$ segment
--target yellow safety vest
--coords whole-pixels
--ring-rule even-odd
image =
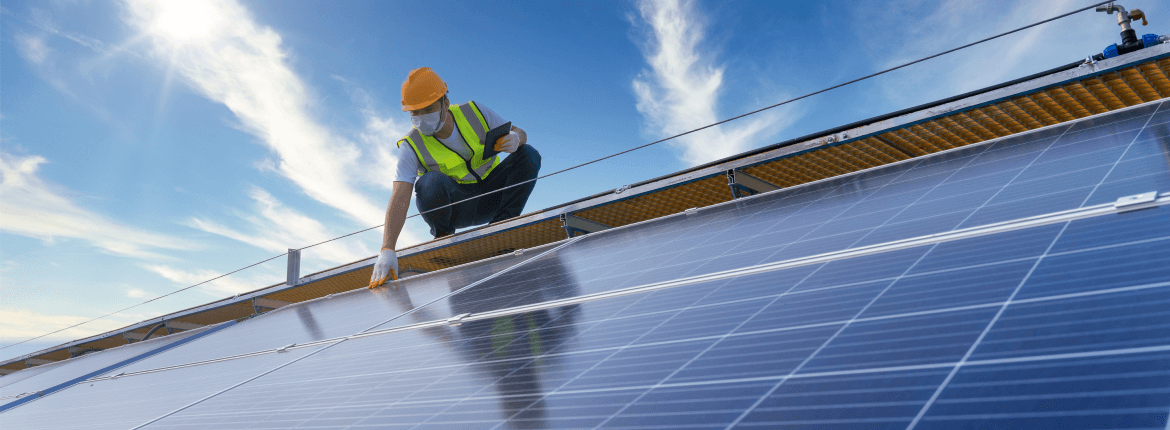
[[[485,179],[500,162],[498,155],[494,155],[487,160],[483,159],[484,149],[484,140],[489,129],[486,120],[473,101],[462,104],[449,106],[449,110],[455,121],[456,129],[466,143],[466,147],[450,148],[432,136],[422,135],[417,128],[412,128],[411,132],[397,143],[400,148],[403,140],[410,145],[426,172],[433,171],[439,171],[462,184],[472,184]],[[419,172],[420,177],[425,172]]]

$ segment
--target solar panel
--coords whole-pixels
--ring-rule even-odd
[[[149,428],[244,428],[259,421],[280,428],[300,426],[414,428],[573,428],[686,427],[847,428],[883,424],[904,429],[920,415],[919,428],[967,426],[1006,428],[1056,424],[1055,417],[1074,414],[1078,426],[1103,427],[1120,422],[1163,423],[1170,406],[1170,319],[1166,319],[1170,289],[1170,253],[1150,254],[1151,247],[1170,244],[1170,208],[1161,207],[899,250],[888,253],[596,301],[445,326],[352,339],[157,422]],[[1112,279],[1116,282],[1078,283],[1079,289],[1052,288],[1050,280],[1076,261],[1087,279]],[[829,274],[808,285],[832,265],[853,273],[841,279]],[[1022,237],[1031,246],[1004,253],[1002,245]],[[1112,237],[1104,250],[1093,237]],[[1100,254],[1106,251],[1115,258],[1101,263]]]
[[[475,266],[406,280],[402,291],[358,291],[276,311],[122,369],[141,373],[84,383],[7,412],[0,419],[19,428],[131,427],[150,422],[146,428],[342,427],[415,428],[674,428],[852,428],[881,425],[899,428],[1053,426],[1075,413],[1075,426],[1108,427],[1165,422],[1170,395],[1170,332],[1165,314],[1170,297],[1170,208],[1162,207],[943,237],[915,244],[889,242],[1078,208],[1145,191],[1170,189],[1170,116],[1151,104],[1003,140],[615,230]],[[302,348],[151,371],[160,367],[353,334],[388,320],[378,328],[401,328]],[[889,244],[866,255],[838,254],[806,257],[879,243]],[[715,280],[681,282],[680,278],[730,269]],[[668,281],[677,283],[661,289],[628,289]],[[302,307],[313,315],[311,325],[296,311]],[[582,299],[550,306],[549,301],[575,297]],[[411,329],[408,323],[439,321]]]
[[[90,353],[59,362],[46,365],[43,372],[37,372],[26,378],[20,378],[0,388],[0,412],[64,388],[74,383],[124,366],[135,361],[166,350],[214,331],[222,327],[215,326],[195,329],[118,347]]]

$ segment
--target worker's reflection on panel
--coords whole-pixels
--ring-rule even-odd
[[[396,326],[433,321],[444,319],[429,307],[425,306],[416,309],[404,280],[391,281],[398,284],[397,288],[377,288],[370,291],[389,305],[390,312],[386,314],[392,317],[414,310],[407,317],[409,321],[400,321]],[[439,341],[449,341],[449,331],[441,327],[425,327],[420,329],[425,333],[435,336]],[[428,282],[445,282],[442,278],[427,279]]]
[[[467,341],[458,348],[465,359],[475,363],[474,368],[494,380],[501,407],[501,418],[510,420],[505,427],[515,429],[548,428],[543,397],[546,391],[557,387],[543,387],[542,375],[545,370],[556,367],[557,357],[544,355],[561,346],[577,334],[574,322],[577,312],[577,305],[560,307],[467,322],[458,327],[459,335]],[[487,289],[467,295],[479,286],[450,297],[453,314],[476,313],[508,307],[531,305],[574,295],[579,290],[575,280],[556,255],[544,259],[528,264],[539,264],[540,278],[527,282],[483,284]]]
[[[298,318],[309,335],[313,341],[325,339],[325,333],[323,332],[308,306],[304,304],[296,305],[296,311]]]

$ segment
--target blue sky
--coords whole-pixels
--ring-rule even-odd
[[[399,110],[399,89],[407,70],[431,66],[448,82],[452,101],[477,100],[526,130],[548,173],[1086,5],[1088,1],[822,1],[723,2],[662,0],[582,2],[200,1],[117,1],[5,1],[0,14],[0,347],[104,314],[307,244],[379,224],[389,193],[394,141],[409,128],[408,115]],[[991,43],[540,182],[526,209],[532,211],[782,140],[964,92],[1075,61],[1117,41],[1114,18],[1087,12]],[[34,342],[0,350],[2,359],[282,281],[283,258],[210,284]],[[380,244],[380,229],[304,251],[302,274],[373,256]],[[1155,23],[1138,31],[1156,33],[1168,7],[1152,0],[1122,3],[1145,10]],[[411,220],[399,246],[427,240],[425,224]]]

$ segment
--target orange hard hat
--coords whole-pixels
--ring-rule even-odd
[[[448,92],[447,85],[430,67],[422,67],[410,71],[402,86],[402,111],[409,111],[421,109],[426,107],[443,97]]]

